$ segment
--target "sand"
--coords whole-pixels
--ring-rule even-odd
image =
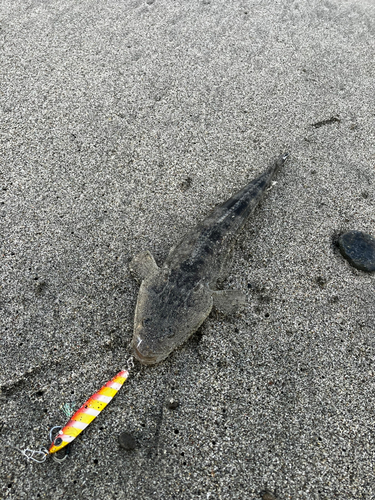
[[[334,245],[338,235],[345,230],[365,231],[375,236],[375,7],[372,1],[344,0],[154,1],[3,0],[0,5],[0,453],[1,499],[236,499],[257,500],[264,489],[276,492],[278,500],[375,499],[374,455],[375,359],[375,276],[352,268]],[[160,365],[145,368],[136,363],[128,382],[101,415],[75,440],[68,458],[60,465],[49,458],[42,464],[27,462],[17,449],[47,447],[49,428],[66,422],[61,406],[74,401],[77,407],[127,364],[138,286],[127,265],[136,252],[149,249],[161,265],[171,247],[216,204],[228,198],[286,150],[291,157],[249,222],[235,247],[231,274],[221,287],[242,289],[248,295],[245,310],[229,317],[214,312],[193,337]],[[123,431],[136,438],[136,450],[120,448],[118,438]],[[180,401],[177,408],[170,408],[170,398]]]

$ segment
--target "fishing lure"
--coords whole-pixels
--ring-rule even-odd
[[[55,453],[69,444],[94,420],[113,398],[117,393],[129,376],[128,370],[122,370],[115,377],[108,382],[96,393],[87,400],[74,414],[67,423],[63,429],[61,429],[52,442],[48,453],[51,454]]]
[[[108,382],[96,393],[87,400],[71,417],[63,429],[57,425],[50,430],[50,438],[51,444],[49,450],[43,447],[38,450],[34,450],[27,448],[23,450],[11,445],[6,445],[19,451],[27,460],[42,463],[46,460],[47,456],[54,454],[68,445],[92,422],[114,397],[128,378],[130,369],[134,366],[132,356],[127,363],[127,370],[122,370],[112,379]],[[53,455],[53,459],[60,463],[66,458],[67,454],[61,459]],[[56,428],[61,429],[53,440],[52,433]],[[64,409],[70,413],[71,406],[68,410],[64,404]]]
[[[46,459],[48,455],[54,454],[68,445],[92,422],[114,397],[128,378],[130,370],[134,365],[132,356],[127,363],[127,370],[122,370],[112,379],[108,382],[96,393],[87,400],[71,417],[63,429],[57,425],[50,430],[50,438],[51,444],[49,450],[42,446],[39,450],[34,450],[27,448],[23,450],[17,447],[6,444],[6,446],[16,449],[29,461],[33,461],[39,463],[43,463]],[[52,433],[56,428],[61,429],[53,440]],[[62,462],[66,458],[67,453],[64,458],[59,459],[55,456],[51,457],[58,462]],[[69,410],[64,405],[65,411]]]

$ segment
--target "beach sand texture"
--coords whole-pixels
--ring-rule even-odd
[[[342,257],[335,243],[339,234],[353,229],[375,235],[375,4],[367,0],[254,0],[242,1],[206,0],[183,1],[1,0],[0,11],[0,499],[206,499],[258,499],[262,490],[274,491],[279,500],[354,500],[375,498],[374,456],[375,360],[375,275],[356,270]],[[49,429],[68,421],[59,408],[69,402],[79,406],[127,364],[138,286],[127,267],[134,254],[150,249],[159,265],[182,236],[217,204],[222,203],[286,150],[291,156],[237,241],[230,276],[221,286],[245,291],[248,299],[244,311],[227,317],[214,311],[192,338],[160,364],[149,368],[136,364],[123,388],[97,419],[76,439],[65,463],[58,465],[49,458],[43,464],[28,463],[16,449],[47,447]],[[135,450],[119,447],[118,436],[125,431],[135,439]]]

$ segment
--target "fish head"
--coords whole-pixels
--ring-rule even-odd
[[[188,280],[171,279],[168,270],[164,269],[143,281],[140,288],[136,307],[132,345],[133,354],[141,363],[149,365],[156,364],[163,360],[177,347],[187,340],[199,327],[212,310],[212,295],[208,287],[201,283],[192,282]]]

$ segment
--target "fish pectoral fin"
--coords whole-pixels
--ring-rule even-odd
[[[137,278],[142,280],[155,273],[159,271],[159,268],[156,263],[152,255],[149,251],[143,251],[134,257],[130,263],[129,268],[133,275]]]
[[[231,314],[237,311],[243,307],[246,303],[246,298],[245,294],[241,291],[237,290],[225,290],[221,291],[212,291],[213,302],[213,306],[219,311],[225,314]]]

